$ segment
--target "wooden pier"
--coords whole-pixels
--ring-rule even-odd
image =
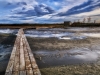
[[[5,75],[41,75],[40,71],[37,64],[36,63],[34,56],[31,50],[26,38],[24,34],[23,29],[20,29],[18,32],[17,37],[15,41],[15,42],[11,55],[8,65],[6,71]]]

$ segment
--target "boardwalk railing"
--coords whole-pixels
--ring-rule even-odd
[[[17,37],[15,41],[15,42],[11,55],[8,65],[6,71],[5,75],[41,75],[40,71],[37,65],[33,54],[28,43],[23,31],[23,29],[20,29],[18,32]]]

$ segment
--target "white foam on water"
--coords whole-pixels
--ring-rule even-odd
[[[59,37],[59,39],[69,40],[73,39],[70,37]]]
[[[59,37],[59,39],[68,40],[79,40],[87,38],[83,36],[79,36],[71,35],[73,36],[69,36]]]
[[[12,33],[13,31],[14,30],[6,29],[0,29],[0,33]]]
[[[26,36],[31,37],[36,37],[47,38],[52,36],[49,35],[35,35],[25,34]]]
[[[96,38],[100,38],[100,33],[82,33],[83,36],[91,37]]]
[[[64,32],[63,32],[59,30],[64,30],[66,29],[48,29],[46,30],[30,30],[26,31],[26,36],[31,37],[38,37],[42,38],[40,37],[44,38],[42,37],[46,38],[55,37],[59,39],[68,40],[79,40],[87,38],[87,37],[100,38],[100,33],[84,33],[76,34],[78,33],[66,32],[68,31]],[[74,31],[72,30],[77,31],[83,31],[90,30],[88,31],[93,30],[95,29],[87,28],[70,28],[66,30],[71,30]]]
[[[57,37],[55,38],[66,40],[73,40],[77,39],[75,40],[81,39],[85,39],[86,37],[87,36],[82,36],[80,35],[76,36],[75,33],[67,32],[61,32],[47,31],[42,32],[44,31],[39,32],[41,31],[27,31],[27,34],[25,34],[26,36],[31,37],[37,37],[42,38],[40,37],[44,38]]]
[[[59,38],[63,36],[70,36],[74,33],[65,32],[53,31],[27,31],[25,35],[29,37],[43,37],[41,38],[45,37],[49,38],[50,37],[55,37]]]
[[[75,31],[85,31],[89,29],[90,28],[80,28],[76,27],[72,27],[66,30]]]

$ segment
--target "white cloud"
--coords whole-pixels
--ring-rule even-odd
[[[34,7],[31,5],[24,5],[26,6],[22,5],[24,6],[18,7],[12,10],[12,12],[20,12],[18,11],[23,12],[30,10],[34,10]],[[25,8],[25,10],[21,10],[24,8]]]
[[[66,0],[62,3],[61,4],[62,8],[57,11],[60,12],[65,12],[69,10],[71,8],[79,5],[83,3],[89,1],[87,0]]]
[[[100,2],[95,2],[90,5],[84,7],[80,9],[77,10],[82,10],[87,8],[93,6],[100,4]],[[98,5],[97,7],[93,8],[94,10],[100,8]]]
[[[45,8],[45,7],[41,7],[40,10],[44,12],[50,12],[46,9]]]
[[[21,2],[25,2],[28,4],[26,5],[19,6],[11,10],[13,10],[12,12],[14,13],[7,13],[10,15],[6,16],[8,15],[4,15],[7,17],[4,17],[1,19],[5,18],[3,19],[15,20],[19,20],[22,24],[22,22],[27,23],[32,23],[41,21],[41,20],[45,22],[45,20],[48,20],[49,22],[56,21],[54,22],[59,22],[63,21],[62,22],[66,20],[70,20],[72,21],[76,20],[77,21],[79,19],[83,20],[83,18],[88,16],[99,15],[100,13],[100,9],[96,9],[99,8],[100,8],[100,7],[98,7],[94,8],[94,10],[90,12],[86,12],[70,16],[61,16],[55,15],[61,12],[64,13],[66,12],[73,7],[83,4],[85,2],[90,1],[88,0],[62,0],[61,2],[57,2],[55,1],[51,4],[53,5],[54,3],[54,6],[50,6],[47,4],[45,3],[47,2],[41,3],[38,1],[38,2],[35,0],[23,0],[25,1],[21,0],[6,0],[4,1],[12,3]],[[19,11],[22,12],[20,11],[24,12],[30,10],[34,10],[34,6],[36,5],[40,5],[38,4],[42,4],[47,7],[49,6],[50,7],[56,8],[58,5],[58,7],[59,8],[55,9],[56,13],[40,16],[36,15],[38,16],[32,16],[34,15],[30,16],[25,16],[21,14],[22,15],[14,14],[15,13]],[[97,2],[99,0],[92,0],[93,2],[92,4],[84,7],[80,9],[77,10],[82,10],[94,5],[98,4],[99,3],[100,3],[100,2]],[[40,11],[44,12],[48,12],[48,10],[46,10],[43,6],[42,8],[41,6]],[[100,18],[98,16],[94,16],[94,20],[95,19],[98,21],[96,22],[100,22]],[[26,8],[23,10],[21,9]],[[25,21],[24,19],[25,17]]]
[[[39,3],[35,0],[23,0],[25,1],[21,0],[6,0],[4,1],[12,3],[21,2],[25,2],[31,5],[31,4],[36,5]]]
[[[45,16],[37,17],[40,19],[50,19],[51,15],[43,15]]]
[[[32,19],[28,19],[30,20],[20,20],[21,23],[34,23],[36,22]]]
[[[75,16],[89,16],[96,15],[100,15],[100,9],[98,9],[88,12],[86,12],[74,15]]]

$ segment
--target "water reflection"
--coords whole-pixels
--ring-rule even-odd
[[[40,68],[48,67],[52,66],[65,65],[77,64],[90,63],[95,63],[100,62],[98,60],[100,56],[100,52],[97,48],[97,51],[96,49],[92,51],[90,50],[92,49],[86,48],[79,48],[75,49],[65,50],[58,51],[60,50],[50,51],[43,50],[41,51],[34,51],[35,59],[36,57],[37,63],[38,63]],[[100,49],[100,48],[98,45],[99,49]]]

